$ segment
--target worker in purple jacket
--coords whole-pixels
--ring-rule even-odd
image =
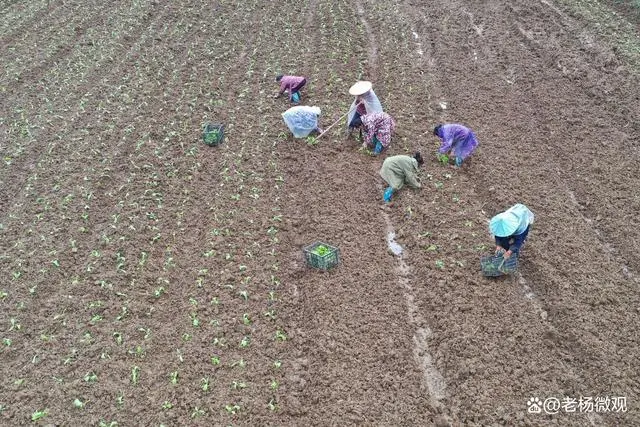
[[[439,149],[439,153],[444,154],[449,154],[455,161],[455,166],[460,167],[463,162],[476,148],[479,143],[474,133],[468,128],[460,124],[439,124],[434,129],[433,133],[442,140],[441,145]]]
[[[299,91],[305,86],[306,82],[306,78],[301,76],[281,75],[276,76],[276,81],[280,83],[280,88],[279,93],[274,97],[276,98],[280,97],[284,92],[288,91],[289,96],[289,100],[294,103],[300,102],[301,96]]]

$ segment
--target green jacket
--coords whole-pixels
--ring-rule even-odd
[[[421,185],[417,177],[418,170],[418,164],[415,158],[405,155],[397,155],[395,156],[389,157],[384,160],[380,173],[382,177],[395,191],[401,189],[405,183],[411,187],[420,189]]]

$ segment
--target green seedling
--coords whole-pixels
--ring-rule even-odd
[[[282,362],[279,360],[275,360],[273,363],[274,368],[276,369],[280,369],[282,365]]]
[[[275,399],[271,399],[268,403],[268,409],[273,412],[277,410],[278,408],[277,403],[273,400]]]
[[[3,344],[7,347],[10,347],[12,344],[12,340],[8,338],[4,338],[3,340]]]
[[[248,292],[245,290],[241,291],[240,290],[239,294],[246,302],[248,299]]]
[[[162,405],[162,409],[166,410],[171,409],[173,408],[173,404],[167,401],[165,401]]]
[[[170,382],[175,385],[178,384],[179,378],[178,370],[170,373]]]
[[[243,358],[240,359],[231,363],[230,366],[230,367],[234,368],[233,367],[245,368],[246,367],[246,363]]]
[[[73,406],[76,408],[80,409],[84,409],[86,402],[81,401],[80,399],[76,398],[73,402]]]
[[[235,404],[225,405],[225,410],[229,413],[234,415],[237,414],[238,410],[239,412],[241,408],[239,405]]]
[[[314,146],[318,144],[318,140],[316,137],[312,136],[308,136],[306,139],[306,141],[307,145],[312,146]]]
[[[312,252],[317,255],[322,257],[332,252],[331,251],[328,247],[327,247],[324,245],[319,245],[318,247],[314,248],[314,250]]]
[[[113,335],[113,337],[117,344],[120,345],[123,343],[123,339],[122,334],[118,332],[114,332]]]
[[[208,392],[209,391],[210,383],[209,378],[202,378],[200,383],[201,387],[201,388],[204,392]]]
[[[208,145],[212,145],[218,143],[220,139],[221,135],[221,131],[218,129],[214,128],[205,133],[204,142]]]
[[[286,341],[288,337],[287,336],[282,330],[278,329],[275,334],[275,336],[276,340],[281,341]]]
[[[196,313],[191,313],[190,318],[191,318],[192,326],[194,327],[198,327],[200,326],[200,322],[198,318]]]
[[[84,381],[86,382],[93,383],[97,382],[98,378],[96,374],[93,372],[88,372],[84,377]]]
[[[212,364],[217,366],[221,364],[221,361],[219,356],[212,356],[211,358],[211,362]]]
[[[192,414],[191,412],[191,417],[192,419],[195,418],[202,416],[203,416],[206,414],[205,410],[198,407],[195,407],[193,410]]]
[[[117,395],[116,396],[116,402],[117,406],[122,407],[124,404],[124,395],[122,391],[118,391]]]
[[[276,311],[273,309],[270,310],[264,313],[264,316],[272,320],[275,320],[276,318]]]
[[[131,374],[131,381],[133,385],[137,385],[138,383],[140,371],[140,369],[138,366],[134,366],[132,369]]]
[[[248,336],[244,336],[241,341],[240,344],[240,346],[241,348],[245,348],[249,346],[250,342],[250,338]]]
[[[31,419],[33,421],[37,421],[47,416],[48,414],[48,409],[43,409],[45,410],[37,410],[32,414]]]
[[[20,331],[21,329],[21,324],[14,318],[10,318],[10,323],[11,325],[9,331],[14,331],[12,330]]]
[[[232,389],[237,390],[241,390],[247,387],[246,383],[241,381],[233,381],[231,387]]]
[[[137,345],[133,350],[129,350],[129,354],[131,354],[135,356],[136,357],[143,358],[144,356],[144,349],[141,345]]]
[[[445,265],[445,263],[441,260],[437,260],[435,263],[436,267],[440,269],[443,269]]]
[[[426,249],[426,251],[435,251],[433,252],[437,251],[438,247],[437,245],[433,244],[429,245]]]
[[[270,388],[275,391],[276,390],[279,388],[279,382],[277,380],[273,379],[270,384]]]
[[[244,313],[242,319],[242,323],[245,325],[251,325],[252,322],[248,314],[249,313]]]
[[[440,164],[448,165],[450,160],[449,156],[447,154],[437,153],[436,155],[438,162],[442,163]]]

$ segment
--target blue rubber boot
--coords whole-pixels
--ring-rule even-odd
[[[455,165],[456,167],[460,167],[462,165],[463,161],[463,159],[461,157],[457,156],[455,158]]]
[[[377,138],[377,137],[374,136],[375,147],[374,152],[375,155],[379,155],[383,149],[384,148],[383,146]]]
[[[394,191],[392,187],[388,187],[385,191],[384,194],[384,201],[388,203],[390,202]]]
[[[292,95],[292,102],[294,103],[298,103],[300,101],[301,97],[299,92],[294,92]]]

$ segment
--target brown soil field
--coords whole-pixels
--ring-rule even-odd
[[[328,425],[425,426],[548,425],[640,426],[640,220],[640,6],[636,0],[488,0],[483,2],[394,0],[228,1],[167,0],[101,1],[59,0],[24,2],[0,2],[0,354],[0,425],[113,426],[305,426]],[[366,154],[340,123],[314,144],[289,135],[280,115],[290,106],[286,98],[275,99],[277,73],[307,76],[302,102],[322,108],[321,125],[326,127],[346,113],[352,98],[347,91],[356,80],[371,80],[385,110],[395,118],[398,126],[389,150],[378,158]],[[495,247],[487,226],[489,218],[516,203],[524,203],[537,215],[515,275],[496,279],[482,277],[478,259]],[[401,189],[390,208],[382,203],[383,183],[377,172],[386,156],[418,151],[425,157],[421,190]],[[438,163],[433,126],[447,122],[464,123],[478,135],[479,149],[458,169]],[[302,248],[319,240],[340,248],[340,265],[326,272],[307,267]],[[212,148],[202,143],[202,127],[206,122],[226,124],[225,142]]]

